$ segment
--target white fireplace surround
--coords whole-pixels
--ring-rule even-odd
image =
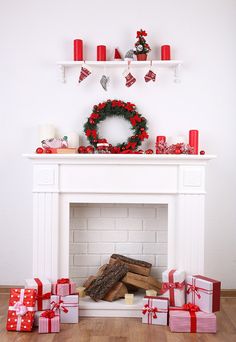
[[[208,161],[216,157],[211,155],[108,155],[104,154],[84,155],[77,154],[73,155],[45,155],[29,154],[23,155],[33,161],[33,231],[33,276],[44,277],[54,280],[60,277],[69,277],[69,229],[70,203],[119,203],[168,204],[168,267],[181,268],[190,273],[199,273],[204,274],[204,211],[205,189],[205,169]]]

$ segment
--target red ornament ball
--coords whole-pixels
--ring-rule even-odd
[[[52,153],[52,150],[49,148],[45,150],[45,153],[50,154]]]
[[[86,153],[86,149],[85,146],[80,146],[78,149],[78,153]]]
[[[141,127],[140,131],[144,131],[146,129],[142,128]]]
[[[145,151],[145,154],[153,154],[154,153],[152,149],[149,149]]]
[[[200,153],[200,155],[205,155],[205,151],[203,150],[201,150]]]
[[[86,149],[86,153],[92,154],[93,152],[94,154],[94,147],[90,145],[85,148]]]
[[[181,150],[177,148],[175,151],[175,154],[181,154]]]
[[[36,149],[36,153],[38,154],[42,154],[44,152],[43,148],[39,147]]]

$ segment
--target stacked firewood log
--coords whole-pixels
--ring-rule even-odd
[[[126,293],[132,293],[140,289],[146,290],[151,289],[155,290],[160,294],[161,283],[156,279],[150,275],[152,264],[144,261],[134,259],[118,254],[112,254],[108,263],[100,267],[95,275],[88,278],[84,284],[86,294],[96,301],[101,300],[112,301],[124,297]]]

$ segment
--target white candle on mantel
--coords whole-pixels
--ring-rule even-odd
[[[170,145],[175,144],[182,143],[186,144],[187,140],[188,139],[184,136],[172,136],[168,138],[168,144]]]
[[[55,127],[51,124],[43,124],[45,125],[40,125],[39,128],[39,136],[40,142],[43,140],[54,138],[55,138]]]
[[[67,134],[64,135],[67,136],[68,146],[70,148],[75,148],[79,147],[79,135],[78,133],[73,131],[74,132],[70,132]]]

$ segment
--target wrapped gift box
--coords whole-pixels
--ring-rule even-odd
[[[170,306],[178,307],[182,307],[185,303],[185,272],[181,270],[177,270],[173,269],[171,270],[167,270],[162,273],[162,291],[163,297],[169,298],[170,303]]]
[[[167,325],[168,317],[168,311],[169,301],[167,298],[163,298],[150,296],[146,296],[143,298],[144,306],[143,304],[142,315],[142,323],[152,324],[157,325]]]
[[[39,327],[38,332],[41,333],[53,333],[60,332],[60,318],[58,314],[57,316],[53,310],[47,310],[43,312],[42,312],[39,318]]]
[[[36,311],[42,311],[48,309],[50,309],[50,305],[51,287],[51,282],[47,279],[32,278],[30,279],[26,279],[25,282],[25,286],[26,290],[28,288],[36,289],[37,290],[37,294]]]
[[[61,323],[78,323],[79,321],[79,296],[77,295],[61,296],[56,295],[52,295],[51,298],[51,309],[55,310],[56,314],[60,315],[61,321]]]
[[[200,309],[199,308],[195,311],[191,309],[191,304],[186,304],[183,306],[187,308],[183,309],[179,308],[170,308],[169,315],[169,325],[171,332],[206,333],[216,333],[216,317],[214,313],[205,313],[201,311],[196,311]]]
[[[209,313],[215,312],[220,310],[220,294],[221,286],[221,282],[213,279],[198,275],[193,276],[187,276],[186,280],[187,292],[187,302],[189,302],[198,305],[201,311]]]
[[[76,292],[76,283],[72,281],[71,282],[69,278],[60,278],[62,279],[58,279],[57,282],[53,283],[52,286],[52,292],[54,295],[65,296],[66,296],[77,293]]]
[[[6,329],[10,331],[31,331],[33,326],[34,317],[34,313],[36,300],[36,289],[23,289],[15,288],[10,290],[10,294],[9,305]]]

